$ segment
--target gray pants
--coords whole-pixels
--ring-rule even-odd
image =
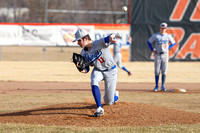
[[[123,66],[122,65],[122,57],[121,53],[116,53],[114,56],[114,60],[117,65],[121,70]]]
[[[161,70],[162,74],[165,74],[166,75],[168,71],[168,53],[163,53],[165,54],[157,54],[155,55],[154,64],[155,75],[159,75]]]
[[[116,89],[118,75],[118,71],[117,68],[112,69],[107,71],[103,71],[105,72],[99,70],[95,68],[94,68],[91,74],[91,85],[95,85],[99,87],[100,82],[103,80],[105,81],[105,85],[104,100],[105,104],[109,104],[110,105],[114,103],[114,97]]]

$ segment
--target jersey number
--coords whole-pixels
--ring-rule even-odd
[[[165,50],[167,48],[167,44],[163,44],[162,46]]]
[[[105,60],[101,57],[97,60],[101,63],[105,62]]]

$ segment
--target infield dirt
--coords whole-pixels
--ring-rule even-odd
[[[97,107],[93,104],[81,103],[69,103],[50,106],[43,108],[39,108],[28,110],[15,112],[5,113],[0,113],[0,119],[1,123],[19,123],[32,124],[53,125],[72,126],[91,127],[95,126],[100,127],[135,126],[153,126],[161,124],[195,124],[200,123],[200,114],[191,113],[167,108],[158,106],[154,106],[145,104],[119,102],[114,105],[110,106],[106,105],[103,106],[106,111],[105,115],[97,118],[92,116],[95,111]]]
[[[68,103],[60,104],[38,108],[12,112],[4,112],[0,113],[0,123],[13,123],[36,124],[49,125],[70,126],[93,127],[97,127],[138,126],[153,126],[163,124],[195,124],[200,123],[200,114],[188,112],[180,110],[173,109],[161,106],[157,106],[148,104],[144,104],[129,102],[119,102],[111,106],[103,105],[106,114],[99,118],[92,117],[96,110],[96,105],[92,102],[88,100],[78,103]],[[89,83],[85,82],[80,83],[74,82],[69,83],[63,82],[0,82],[0,91],[1,95],[12,94],[18,95],[29,94],[57,94],[80,93],[90,92]],[[132,93],[153,93],[150,86],[153,86],[153,83],[136,83],[118,83],[118,89],[121,93],[125,92]],[[168,87],[182,86],[186,87],[188,91],[187,93],[200,93],[199,88],[200,84],[184,84],[168,83]],[[103,83],[101,86],[101,90],[103,93]],[[162,91],[157,93],[163,93]]]

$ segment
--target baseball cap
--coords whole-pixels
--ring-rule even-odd
[[[78,29],[76,33],[75,34],[75,40],[73,42],[77,41],[83,37],[89,34],[88,33],[86,30],[82,29]]]
[[[167,28],[167,23],[163,22],[160,24],[160,28]]]

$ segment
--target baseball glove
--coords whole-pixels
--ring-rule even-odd
[[[84,58],[81,54],[73,53],[73,54],[72,58],[74,63],[79,71],[81,71],[85,69],[86,65],[85,59]]]

